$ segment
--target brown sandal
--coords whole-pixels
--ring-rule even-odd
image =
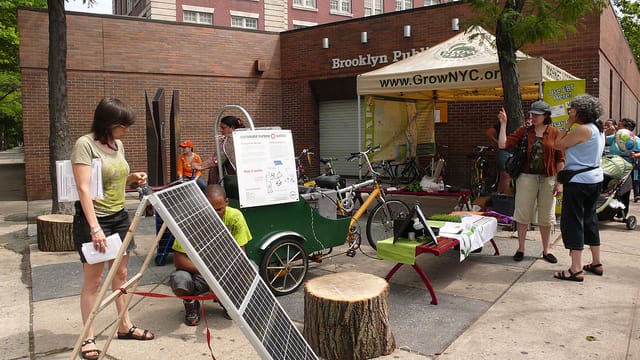
[[[596,275],[601,276],[603,275],[603,265],[601,264],[588,264],[583,266],[583,270],[589,272],[590,272]]]
[[[81,357],[86,360],[96,360],[100,357],[101,350],[97,349],[92,349],[88,350],[81,350]],[[96,344],[95,337],[91,338],[89,338],[85,340],[81,343],[81,348],[91,344],[95,346]],[[92,353],[95,353],[95,355],[88,355]]]
[[[149,331],[150,330],[143,329],[143,334],[138,336],[135,332],[137,328],[138,329],[135,325],[131,327],[127,333],[121,332],[117,332],[118,339],[140,340],[144,341],[145,340],[152,340],[155,338],[154,334]]]

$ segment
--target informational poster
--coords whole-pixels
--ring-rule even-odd
[[[562,129],[566,127],[568,116],[568,105],[574,96],[585,94],[586,90],[586,83],[584,79],[579,79],[577,80],[547,81],[543,82],[543,100],[550,105],[552,112],[551,116],[553,126]],[[560,195],[556,204],[556,214],[560,214],[562,207],[562,198]]]
[[[558,128],[565,128],[568,117],[568,105],[572,98],[578,95],[585,94],[586,88],[586,83],[584,79],[577,79],[579,80],[545,81],[543,84],[543,100],[551,106],[552,114],[551,113],[553,125]]]
[[[233,131],[234,146],[236,158],[239,198],[241,208],[292,202],[298,201],[298,185],[296,173],[295,157],[292,136],[290,130],[247,130],[247,131]]]
[[[370,157],[371,161],[390,160],[403,161],[416,156],[420,149],[426,144],[432,144],[434,140],[434,105],[432,101],[423,101],[389,98],[374,96],[366,96],[364,104],[364,148],[380,145],[381,149]]]

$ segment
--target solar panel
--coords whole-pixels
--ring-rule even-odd
[[[278,360],[290,359],[301,360],[318,358],[259,275],[195,182],[191,181],[152,194],[148,198],[171,232],[184,248],[187,254],[216,295],[262,358]]]

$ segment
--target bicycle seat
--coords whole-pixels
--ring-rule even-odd
[[[321,157],[319,160],[321,163],[326,164],[332,161],[337,160],[337,158],[332,158],[334,157],[327,158]]]
[[[322,175],[315,178],[316,184],[318,187],[328,189],[336,189],[338,184],[342,184],[342,182],[340,178],[340,175]]]
[[[300,195],[304,194],[308,194],[313,192],[315,191],[314,187],[305,186],[299,185],[298,187],[298,191]]]

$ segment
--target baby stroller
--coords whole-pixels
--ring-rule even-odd
[[[596,210],[599,220],[618,220],[624,222],[629,230],[635,229],[636,225],[636,216],[628,216],[629,210],[629,202],[630,192],[632,188],[632,182],[633,164],[627,161],[623,157],[616,155],[607,155],[602,158],[601,166],[604,173],[601,196],[598,200]]]

